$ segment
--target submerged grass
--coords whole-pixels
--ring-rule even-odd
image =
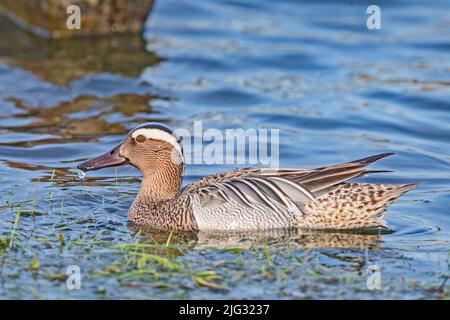
[[[9,248],[12,248],[14,243],[14,241],[16,234],[17,226],[18,226],[22,208],[20,208],[16,211],[16,215],[15,217],[13,226],[10,237]]]

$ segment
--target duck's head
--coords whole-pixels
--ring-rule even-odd
[[[88,160],[78,165],[78,169],[85,171],[97,170],[103,168],[131,164],[140,170],[144,176],[151,175],[163,166],[183,166],[183,153],[180,139],[174,135],[173,131],[165,125],[158,123],[146,123],[131,130],[124,141],[110,151],[100,156]]]

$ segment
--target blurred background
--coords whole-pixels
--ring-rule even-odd
[[[377,1],[381,11],[381,30],[369,30],[366,25],[368,1],[229,1],[179,1],[171,0],[143,1],[80,1],[82,29],[68,31],[65,25],[67,1],[1,1],[0,32],[0,240],[0,297],[79,297],[104,297],[335,298],[387,298],[448,297],[450,211],[450,3],[446,1]],[[202,120],[204,128],[280,128],[280,165],[291,167],[321,166],[352,160],[381,152],[396,152],[395,156],[383,160],[375,168],[396,171],[367,177],[364,181],[394,183],[423,182],[420,187],[406,195],[392,207],[387,219],[395,232],[379,237],[344,236],[339,243],[317,234],[311,238],[287,237],[271,247],[277,267],[297,270],[284,277],[275,272],[273,279],[260,272],[265,259],[258,253],[247,253],[247,266],[235,265],[235,256],[219,251],[185,250],[180,259],[195,268],[205,264],[227,282],[223,289],[201,287],[184,279],[186,275],[167,275],[169,289],[149,286],[154,280],[133,278],[131,288],[112,272],[98,278],[94,271],[108,270],[117,258],[111,246],[135,241],[148,243],[159,242],[153,238],[136,238],[136,232],[127,225],[126,211],[139,185],[138,172],[130,167],[112,168],[92,173],[82,182],[72,170],[79,161],[106,151],[119,142],[127,131],[143,121],[160,121],[174,128],[191,128],[195,120]],[[61,281],[64,268],[68,263],[83,263],[92,272],[85,290],[68,292]],[[379,291],[366,290],[364,268],[368,258],[380,265],[386,285]],[[206,175],[231,169],[222,165],[195,165],[187,167],[185,184]],[[310,273],[292,263],[309,254],[324,268]],[[40,264],[37,270],[30,270],[30,264],[37,257]],[[89,252],[75,241],[89,243]]]

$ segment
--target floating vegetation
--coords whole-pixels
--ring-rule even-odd
[[[35,271],[39,270],[40,266],[40,261],[38,257],[37,256],[35,257],[29,262],[28,267],[30,269],[34,271]]]
[[[222,279],[222,277],[218,275],[215,271],[203,271],[201,272],[197,272],[193,277],[196,283],[201,286],[217,290],[226,290],[226,287],[222,285],[217,283],[216,281]]]

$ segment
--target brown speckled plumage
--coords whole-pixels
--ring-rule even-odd
[[[391,154],[385,153],[346,163],[313,169],[284,168],[276,169],[245,168],[208,176],[188,185],[181,189],[184,168],[181,145],[169,129],[158,124],[147,124],[131,131],[123,143],[109,153],[82,163],[79,167],[84,170],[94,170],[107,166],[129,163],[138,168],[144,175],[139,192],[129,211],[129,219],[136,224],[170,230],[201,231],[219,230],[226,231],[279,229],[288,228],[319,229],[334,229],[387,228],[384,217],[387,206],[396,200],[402,194],[414,188],[415,184],[390,185],[361,183],[347,183],[346,181],[370,173],[380,171],[369,171],[365,168],[372,163]]]
[[[356,229],[372,227],[381,227],[388,228],[383,219],[387,206],[398,198],[402,194],[414,188],[416,184],[392,185],[381,185],[358,183],[352,183],[350,184],[344,184],[339,188],[318,199],[318,204],[308,203],[304,208],[305,215],[303,220],[299,222],[299,226],[314,229]]]
[[[138,225],[143,225],[170,230],[194,231],[198,230],[193,214],[191,206],[190,198],[186,196],[178,195],[171,199],[156,201],[146,201],[145,198],[137,198],[132,205],[129,211],[129,220]]]

